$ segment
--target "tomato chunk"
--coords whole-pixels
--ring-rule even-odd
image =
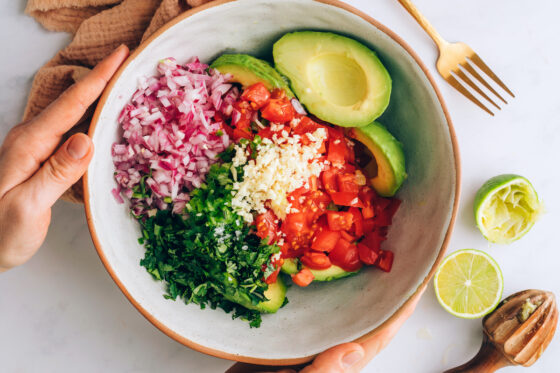
[[[249,129],[248,128],[244,129],[235,128],[233,131],[233,138],[236,142],[240,139],[244,138],[250,140],[254,139],[253,138],[253,135]]]
[[[371,265],[375,264],[379,256],[379,255],[376,251],[372,250],[368,247],[362,243],[358,243],[357,245],[359,254],[359,257],[362,262],[366,264]]]
[[[332,264],[328,256],[321,252],[306,252],[301,258],[301,262],[306,266],[312,269],[322,270],[331,267]]]
[[[270,210],[265,213],[259,214],[256,218],[256,228],[257,230],[256,235],[262,239],[268,238],[267,244],[272,244],[277,240],[278,224],[278,220],[275,214]]]
[[[331,138],[328,145],[328,159],[331,163],[336,164],[342,164],[345,162],[346,146],[343,138]]]
[[[253,108],[258,109],[262,107],[267,103],[270,98],[270,92],[262,82],[258,82],[246,88],[241,97],[243,99],[249,101],[253,104]]]
[[[293,119],[295,115],[295,111],[290,101],[281,99],[270,99],[266,105],[261,111],[262,117],[272,122],[279,123],[284,123],[289,122]]]
[[[337,175],[338,189],[341,192],[348,192],[358,194],[360,190],[360,187],[357,183],[355,174],[347,173],[342,173]]]
[[[345,192],[332,192],[334,193],[330,193],[332,199],[335,204],[343,206],[358,207],[363,207],[362,203],[361,202],[358,197],[357,193]]]
[[[363,219],[362,215],[359,210],[359,209],[355,207],[351,207],[348,211],[352,216],[352,230],[354,234],[358,237],[360,237],[364,234]]]
[[[297,273],[291,276],[293,282],[297,285],[303,287],[307,286],[314,280],[314,276],[311,271],[307,268],[303,268]]]
[[[352,244],[348,241],[344,239],[340,239],[337,243],[335,247],[329,254],[329,258],[332,263],[342,268],[346,271],[352,272],[356,271],[362,267],[362,263],[360,260],[357,245]]]
[[[322,172],[321,176],[321,180],[323,184],[323,188],[329,193],[333,193],[337,191],[336,174],[336,170],[331,168]]]
[[[330,229],[323,228],[317,233],[312,242],[311,249],[318,251],[324,251],[328,252],[333,249],[340,238],[340,233],[336,231],[328,230]]]
[[[352,225],[353,219],[353,214],[349,212],[339,211],[327,211],[327,217],[329,229],[333,231],[342,231],[340,230],[346,231],[350,229]]]
[[[394,258],[394,255],[392,251],[390,251],[382,250],[379,256],[378,262],[376,263],[377,267],[386,272],[390,272],[391,271]]]

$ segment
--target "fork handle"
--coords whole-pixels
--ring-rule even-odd
[[[401,4],[415,19],[419,24],[428,34],[434,41],[437,45],[440,50],[449,43],[444,39],[440,35],[431,24],[420,12],[416,6],[409,0],[398,0]]]

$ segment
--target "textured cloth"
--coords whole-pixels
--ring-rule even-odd
[[[25,11],[49,30],[71,32],[74,36],[69,45],[60,51],[44,66],[35,75],[24,114],[23,121],[31,119],[44,109],[72,84],[83,76],[101,60],[121,44],[125,44],[132,50],[164,24],[189,8],[204,4],[210,0],[29,0]],[[81,202],[83,198],[82,184],[81,180],[61,197],[72,202]],[[93,111],[92,107],[72,132],[87,131]]]

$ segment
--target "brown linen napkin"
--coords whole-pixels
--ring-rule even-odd
[[[23,117],[24,121],[31,119],[44,109],[72,84],[79,79],[120,44],[125,44],[132,50],[159,28],[173,18],[190,8],[204,4],[210,0],[29,0],[25,12],[32,16],[48,30],[69,32],[75,35],[69,45],[60,51],[38,71],[34,78]],[[82,202],[83,198],[82,184],[81,180],[62,195],[62,199],[75,202]],[[93,106],[80,122],[71,132],[87,131],[93,111]]]

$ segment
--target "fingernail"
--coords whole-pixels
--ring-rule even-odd
[[[67,151],[70,156],[76,160],[80,160],[86,156],[89,150],[90,146],[90,142],[89,138],[85,135],[81,134],[76,135],[72,136],[67,146]]]
[[[355,350],[344,355],[342,359],[342,364],[343,368],[348,368],[354,365],[358,362],[363,358],[363,352],[361,351]]]

